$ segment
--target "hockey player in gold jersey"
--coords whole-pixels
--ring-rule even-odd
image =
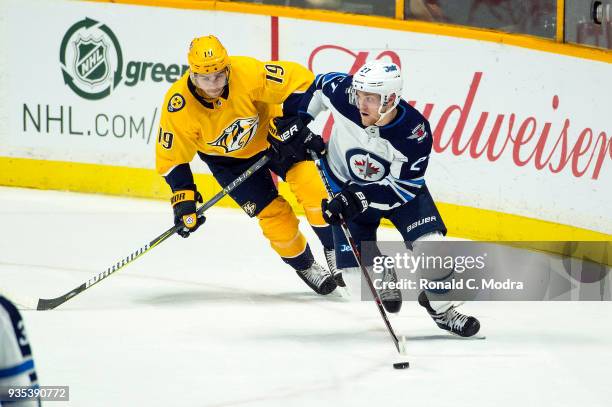
[[[313,163],[296,157],[288,160],[272,153],[268,139],[284,129],[275,126],[287,122],[276,118],[283,116],[283,105],[297,103],[314,78],[311,72],[297,63],[279,61],[263,62],[253,58],[240,56],[228,56],[227,51],[215,36],[195,38],[191,43],[188,54],[189,72],[172,85],[165,97],[156,147],[156,168],[173,190],[172,202],[176,225],[181,226],[178,233],[185,238],[205,221],[204,217],[196,218],[196,201],[203,201],[197,190],[189,164],[196,154],[207,164],[216,180],[223,186],[230,184],[234,179],[265,154],[273,157],[264,168],[252,175],[230,195],[250,217],[257,217],[264,235],[283,260],[295,269],[300,277],[318,294],[328,294],[336,288],[334,247],[331,230],[322,217],[320,203],[326,195]],[[321,241],[332,272],[316,263],[305,238],[298,228],[298,220],[288,202],[279,195],[269,170],[284,178],[304,209],[308,220]]]

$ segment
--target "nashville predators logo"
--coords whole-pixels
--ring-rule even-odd
[[[239,150],[245,147],[253,137],[257,131],[259,118],[256,116],[254,117],[238,119],[228,126],[217,139],[207,144],[212,145],[210,146],[222,147],[225,151],[227,153]]]
[[[255,216],[256,211],[257,207],[256,204],[250,201],[249,201],[242,206],[242,207],[245,212],[251,217]]]
[[[185,103],[185,100],[183,96],[177,93],[170,98],[170,99],[168,103],[167,110],[170,112],[176,112],[180,110],[184,107]]]

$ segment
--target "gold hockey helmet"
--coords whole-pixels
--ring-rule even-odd
[[[209,35],[210,36],[201,37],[193,39],[190,45],[188,55],[188,62],[192,72],[198,74],[209,74],[219,72],[229,67],[230,63],[229,57],[225,48],[215,36]]]

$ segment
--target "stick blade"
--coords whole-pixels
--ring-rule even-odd
[[[52,299],[39,299],[37,305],[37,310],[50,310],[55,308],[64,302],[64,296]]]
[[[54,309],[60,305],[67,301],[82,291],[87,287],[83,283],[82,285],[62,296],[50,299],[38,299],[37,310],[49,310]]]
[[[399,354],[404,356],[407,355],[407,349],[406,351],[407,346],[406,341],[406,337],[404,336],[400,336],[398,343],[398,346]]]

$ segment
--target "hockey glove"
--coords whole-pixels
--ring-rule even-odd
[[[178,190],[174,192],[171,201],[174,213],[174,223],[178,228],[177,232],[181,237],[185,238],[198,229],[200,225],[204,223],[206,219],[203,214],[196,218],[196,202],[202,203],[203,201],[201,194],[196,189],[194,184],[192,189]]]
[[[367,210],[369,203],[363,192],[359,186],[353,183],[348,183],[341,192],[337,194],[334,198],[329,201],[325,198],[322,202],[322,207],[323,217],[326,222],[331,225],[339,225],[342,218],[346,221],[350,220]]]
[[[278,162],[289,161],[298,162],[311,159],[309,149],[321,156],[325,153],[326,146],[321,136],[312,133],[308,127],[297,117],[278,117],[271,120],[268,136],[268,140],[271,146],[272,154],[272,159]]]

